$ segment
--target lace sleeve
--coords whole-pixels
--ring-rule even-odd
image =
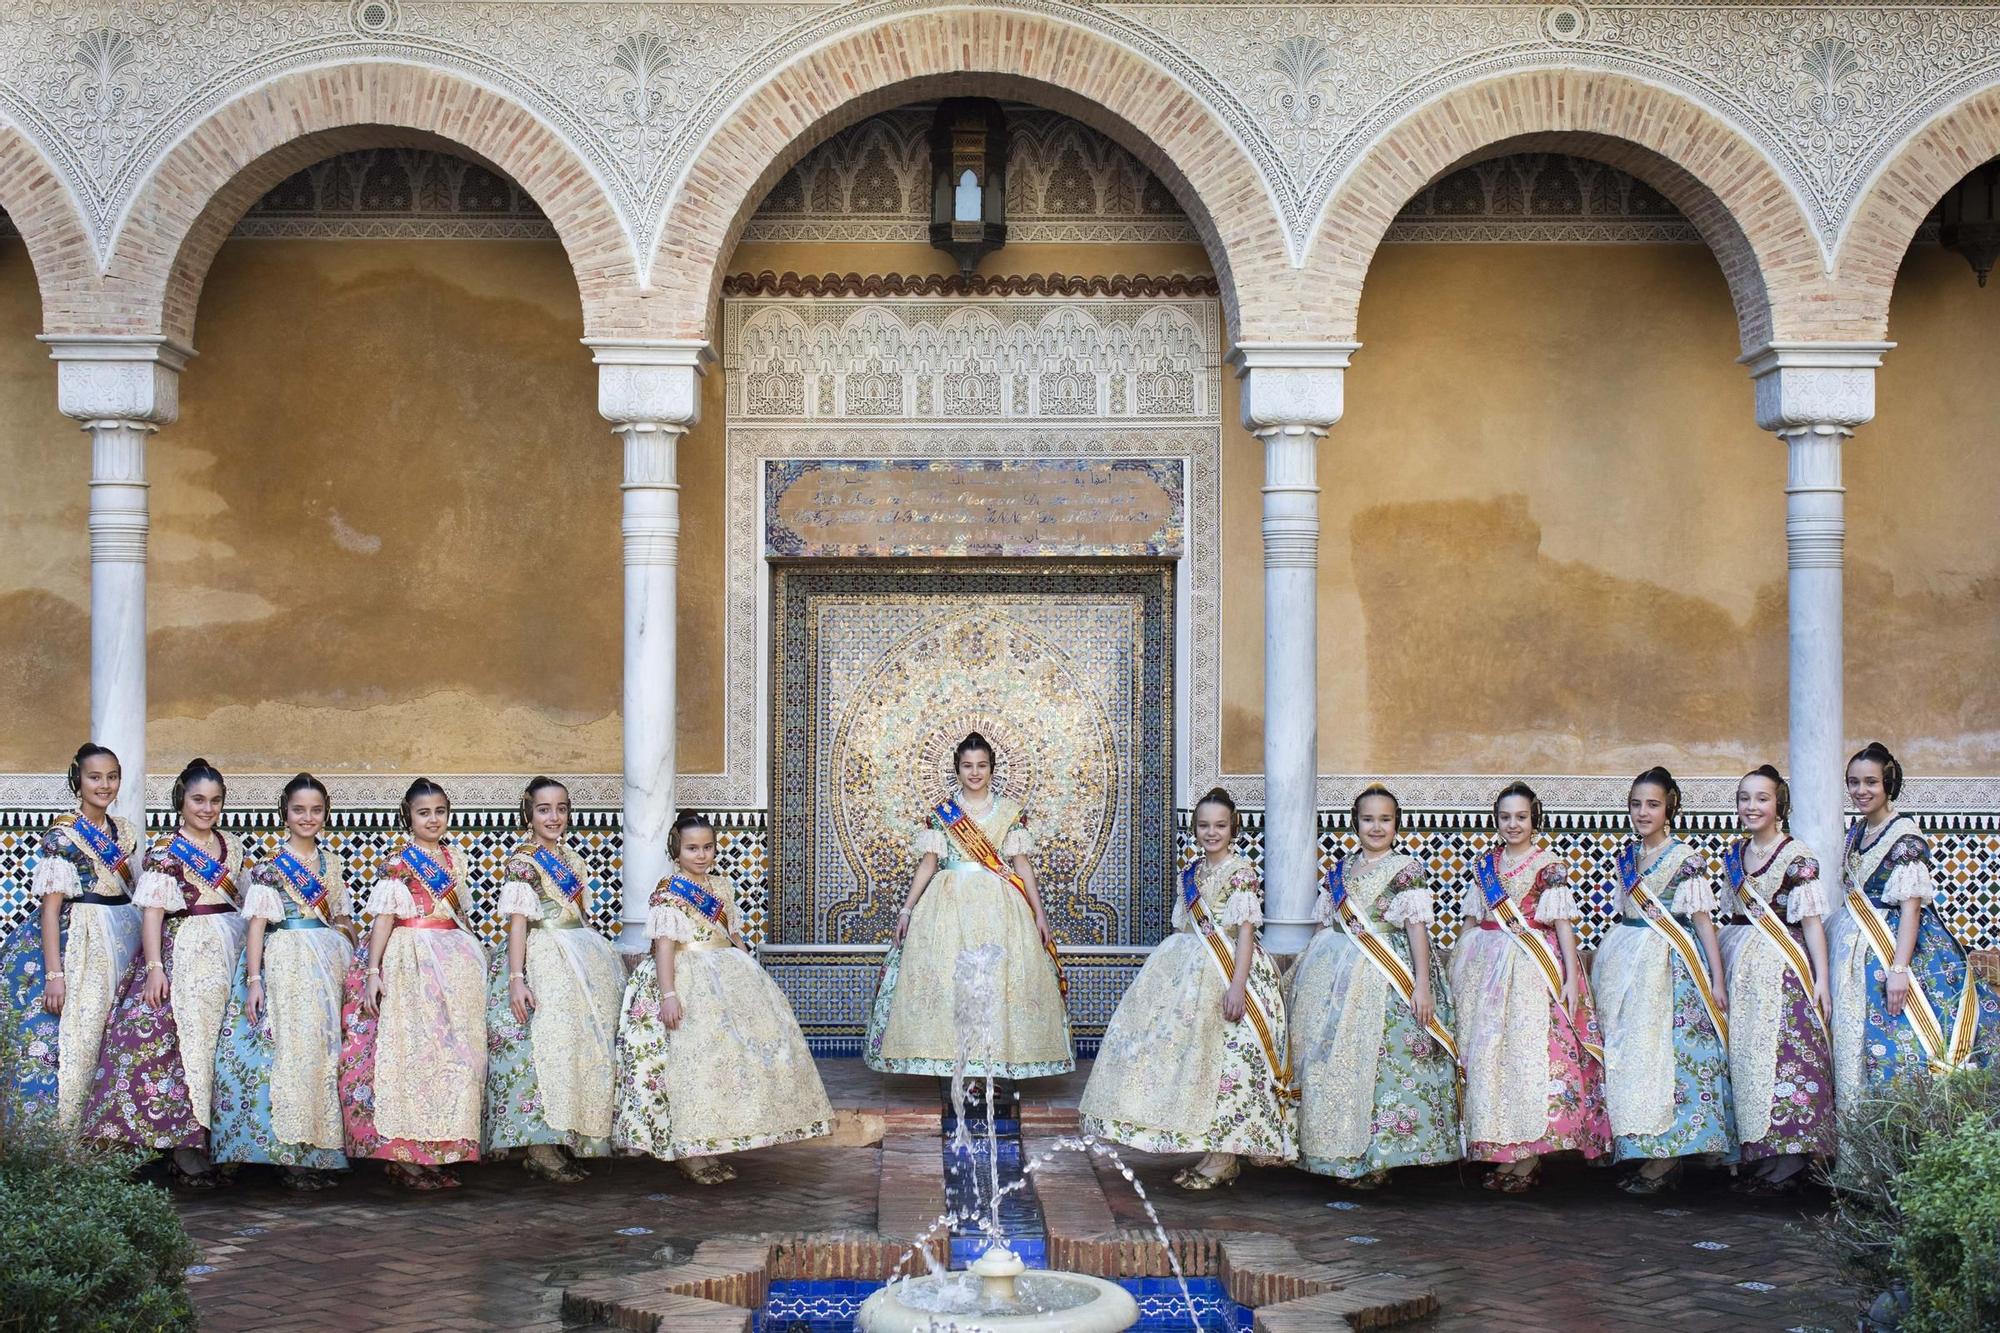
[[[647,922],[647,935],[649,939],[668,939],[680,943],[692,942],[696,933],[696,922],[685,910],[672,900],[656,900],[650,907]]]
[[[536,919],[541,916],[540,895],[530,884],[510,876],[513,867],[509,866],[510,878],[499,887],[497,911],[502,918],[515,915]]]
[[[1322,882],[1317,891],[1313,912],[1314,917],[1320,926],[1331,925],[1336,917],[1331,893]]]
[[[1232,878],[1219,915],[1219,926],[1233,930],[1247,923],[1259,927],[1264,921],[1262,885],[1255,877],[1246,873],[1240,878]]]
[[[1931,876],[1929,866],[1925,861],[1912,859],[1896,865],[1889,877],[1882,896],[1883,904],[1893,907],[1910,901],[1921,905],[1933,902],[1936,896],[1936,888]]]
[[[157,908],[171,913],[183,910],[187,904],[180,885],[172,876],[161,871],[148,869],[139,875],[131,900],[141,908]]]
[[[284,904],[279,892],[267,884],[254,879],[247,888],[241,914],[247,919],[260,919],[269,922],[282,922],[285,917]]]
[[[1420,927],[1427,927],[1431,924],[1433,911],[1432,893],[1429,887],[1421,886],[1398,891],[1383,912],[1383,919],[1390,924],[1408,930]]]
[[[919,859],[927,855],[934,856],[941,860],[945,859],[947,851],[945,834],[935,828],[925,827],[916,834],[912,844],[914,855]]]
[[[66,898],[75,898],[81,891],[81,883],[76,866],[65,856],[51,853],[45,849],[35,865],[31,881],[31,895],[36,901],[55,894]]]
[[[1016,856],[1032,856],[1035,850],[1035,846],[1032,836],[1023,824],[1017,823],[1004,836],[999,850],[1003,859],[1010,859]]]
[[[407,883],[400,878],[389,877],[377,879],[372,886],[366,909],[369,915],[378,917],[384,914],[400,918],[414,918],[418,916],[413,897]]]
[[[1581,915],[1569,878],[1568,867],[1556,860],[1537,873],[1538,897],[1534,916],[1537,924],[1552,925],[1562,921],[1575,922]]]
[[[1789,892],[1786,908],[1786,920],[1796,924],[1810,917],[1825,917],[1829,910],[1826,887],[1820,879],[1820,868],[1816,858],[1807,855],[1795,858],[1786,871],[1784,882]]]
[[[1687,856],[1674,873],[1672,895],[1669,910],[1676,916],[1689,916],[1703,912],[1714,913],[1719,910],[1720,900],[1699,852]]]

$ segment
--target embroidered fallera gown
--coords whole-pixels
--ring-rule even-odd
[[[92,824],[96,843],[78,825],[80,814],[60,818],[42,837],[29,881],[30,911],[0,948],[0,1008],[11,1009],[20,1024],[17,1052],[20,1101],[30,1115],[52,1115],[66,1132],[77,1129],[95,1072],[106,1022],[140,942],[140,912],[130,903],[128,882],[116,868],[122,858],[129,870],[138,843],[131,823],[113,816],[109,830]],[[51,1014],[43,1007],[46,978],[41,903],[51,893],[63,897],[59,950],[66,994],[61,1015]]]
[[[1464,1119],[1469,1160],[1507,1163],[1571,1149],[1590,1159],[1609,1153],[1611,1136],[1600,1060],[1585,1050],[1586,1043],[1602,1046],[1587,976],[1582,977],[1577,1012],[1566,1016],[1550,991],[1543,968],[1499,925],[1477,875],[1468,879],[1464,899],[1464,919],[1448,970],[1457,1022],[1455,1031],[1465,1066]],[[1569,866],[1547,849],[1537,848],[1511,868],[1503,864],[1500,852],[1487,853],[1494,877],[1559,968],[1564,964],[1555,923],[1577,921],[1580,915],[1569,882]]]
[[[971,1050],[967,1073],[1005,1078],[1028,1078],[1064,1073],[1075,1068],[1069,1021],[1057,974],[1041,943],[1030,906],[1011,884],[972,859],[937,819],[914,838],[914,855],[936,855],[939,866],[913,912],[903,943],[888,954],[871,1013],[864,1058],[870,1068],[887,1072],[951,1076],[958,1062],[960,1046],[953,1005],[960,952],[996,944],[1002,956],[995,1011],[988,1019],[994,1051]],[[965,808],[1004,861],[1035,851],[1017,803],[996,795],[984,815]]]
[[[1176,884],[1173,932],[1156,948],[1125,991],[1105,1033],[1079,1108],[1085,1132],[1145,1151],[1234,1153],[1290,1160],[1297,1155],[1293,1110],[1277,1086],[1277,1074],[1248,1015],[1233,1024],[1222,1015],[1222,999],[1230,981],[1190,914]],[[1233,952],[1241,925],[1262,925],[1262,885],[1248,860],[1232,853],[1216,864],[1198,860],[1194,869],[1204,909]],[[1268,1019],[1273,1051],[1282,1063],[1289,1048],[1281,981],[1276,966],[1254,941],[1246,991]]]
[[[343,1169],[347,1164],[338,1082],[343,984],[354,946],[329,922],[352,915],[342,858],[322,848],[301,866],[326,890],[316,910],[309,910],[277,864],[267,861],[249,870],[243,916],[267,922],[262,945],[263,1013],[254,1023],[248,1016],[248,955],[238,968],[217,1050],[215,1109],[211,1155],[216,1162],[261,1163],[320,1170]]]
[[[494,948],[487,989],[488,1068],[485,1099],[485,1147],[490,1151],[540,1144],[559,1145],[580,1156],[608,1156],[614,1109],[615,1045],[626,972],[614,946],[592,927],[588,916],[596,887],[583,860],[566,845],[557,854],[576,891],[573,898],[527,845],[517,849],[506,862],[497,911],[504,926],[516,915],[527,918],[524,978],[536,1002],[525,1025],[514,1016],[510,1000],[509,953],[505,937]]]
[[[207,1148],[211,1124],[216,1048],[248,927],[232,895],[241,892],[241,843],[218,830],[229,886],[210,883],[163,844],[149,851],[132,896],[136,907],[164,909],[159,956],[169,986],[167,1003],[155,1008],[143,998],[147,972],[143,946],[135,952],[104,1033],[81,1133],[87,1140],[125,1143],[157,1149]]]
[[[1729,1063],[1741,1153],[1745,1162],[1794,1155],[1827,1155],[1834,1150],[1834,1079],[1828,1037],[1816,1012],[1810,987],[1788,964],[1785,952],[1750,915],[1762,911],[1745,886],[1766,902],[1811,972],[1801,922],[1828,914],[1817,859],[1800,843],[1787,837],[1759,864],[1746,839],[1731,850],[1723,897],[1724,915],[1745,920],[1721,930],[1729,1000]]]
[[[1300,1094],[1298,1113],[1299,1166],[1314,1173],[1352,1180],[1402,1166],[1449,1162],[1461,1157],[1455,1062],[1338,923],[1331,894],[1323,885],[1317,904],[1321,926],[1293,973],[1288,997]],[[1433,903],[1421,862],[1394,850],[1372,864],[1359,852],[1345,858],[1344,883],[1350,899],[1407,969],[1410,965],[1409,931],[1429,929]],[[1454,1015],[1438,950],[1430,950],[1431,991],[1438,1021],[1449,1031]]]
[[[478,1159],[486,1068],[486,956],[478,941],[459,924],[461,917],[413,871],[400,850],[382,863],[367,906],[370,918],[389,911],[399,920],[380,961],[384,988],[376,1017],[361,1011],[366,962],[366,949],[359,951],[345,981],[340,1082],[347,1156],[433,1166]],[[447,845],[436,858],[464,903],[466,879],[460,852]]]
[[[1648,923],[1628,891],[1620,891],[1621,916],[1596,949],[1593,973],[1606,1049],[1605,1084],[1617,1161],[1717,1154],[1734,1157],[1737,1141],[1728,1058],[1720,1035],[1683,960]],[[1677,918],[1699,947],[1690,914],[1719,907],[1703,856],[1677,839],[1650,861],[1639,860],[1640,883]]]
[[[1984,1067],[2000,1052],[2000,993],[1968,975],[1967,953],[1938,913],[1929,842],[1913,819],[1900,813],[1875,832],[1858,822],[1848,832],[1844,848],[1844,887],[1850,899],[1829,925],[1829,947],[1835,1017],[1833,1037],[1838,1106],[1845,1110],[1855,1107],[1872,1089],[1899,1076],[1927,1077],[1930,1062],[1912,1027],[1914,999],[1894,1018],[1886,1012],[1887,971],[1859,927],[1852,898],[1856,890],[1881,918],[1890,941],[1895,939],[1904,905],[1915,904],[1922,914],[1910,967],[1913,985],[1920,982],[1931,1003],[1948,1055],[1966,986],[1972,984],[1969,1039],[1963,1047],[1963,1062]]]
[[[671,893],[664,880],[651,897],[648,937],[675,941],[674,988],[684,1008],[680,1027],[669,1031],[659,1018],[661,993],[655,960],[650,951],[625,986],[618,1036],[617,1104],[612,1138],[617,1149],[673,1160],[713,1156],[830,1135],[833,1111],[787,997],[751,955],[734,946],[724,929]],[[713,870],[698,887],[715,899],[728,932],[742,933],[741,912],[732,880]]]

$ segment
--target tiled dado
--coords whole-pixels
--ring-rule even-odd
[[[884,948],[880,941],[765,947],[762,960],[788,996],[816,1053],[859,1055]],[[1960,939],[1977,948],[2000,944],[2000,811],[1919,814],[1932,839],[1942,914]],[[1484,811],[1412,811],[1401,844],[1424,859],[1439,893],[1434,935],[1441,948],[1455,942],[1473,860],[1491,843]],[[1546,840],[1571,863],[1573,884],[1586,913],[1580,933],[1585,947],[1592,947],[1615,912],[1615,856],[1626,835],[1622,812],[1553,813]],[[1073,1028],[1080,1054],[1091,1055],[1123,991],[1146,957],[1144,948],[1065,951]],[[470,856],[473,868],[472,924],[491,941],[498,940],[492,896],[503,859],[521,837],[515,811],[488,808],[454,811],[454,839]],[[764,810],[715,811],[722,868],[742,886],[751,942],[762,943],[769,886],[768,820]],[[31,910],[28,887],[33,855],[55,811],[0,809],[0,928],[10,929]],[[587,808],[577,812],[575,842],[594,873],[594,919],[601,929],[616,929],[620,866],[619,811]],[[350,886],[358,890],[371,882],[375,865],[398,841],[393,812],[382,809],[336,809],[327,834],[330,846],[348,860]],[[1696,813],[1683,818],[1681,832],[1707,854],[1718,871],[1732,821],[1722,814]],[[270,815],[232,811],[224,827],[248,837],[252,858],[272,850],[277,832]],[[1356,845],[1347,811],[1322,812],[1319,841],[1323,866]],[[1262,859],[1262,814],[1246,811],[1242,848],[1255,863]],[[1193,855],[1187,811],[1177,818],[1180,857]],[[164,833],[164,815],[155,813],[153,833]]]

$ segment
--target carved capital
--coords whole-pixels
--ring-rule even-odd
[[[618,428],[640,423],[687,426],[697,422],[700,412],[700,380],[712,356],[707,343],[696,340],[583,339],[600,369],[599,413]]]
[[[1874,417],[1874,374],[1892,343],[1827,343],[1771,343],[1741,358],[1753,377],[1757,421],[1760,428],[1786,437],[1807,434],[1845,436]]]
[[[1358,343],[1241,343],[1230,358],[1242,383],[1241,404],[1243,426],[1260,436],[1272,431],[1303,431],[1317,435],[1341,419],[1344,402],[1344,374]]]
[[[156,425],[171,423],[178,416],[178,377],[194,351],[164,337],[149,335],[39,335],[58,364],[58,407],[63,414],[84,423],[100,421],[140,422]]]

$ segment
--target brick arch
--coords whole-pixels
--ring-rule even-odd
[[[753,211],[784,172],[819,143],[868,116],[905,103],[943,96],[989,96],[1033,102],[1089,125],[1121,144],[1167,185],[1194,223],[1216,268],[1230,325],[1240,339],[1309,339],[1308,319],[1292,299],[1292,265],[1267,184],[1242,146],[1213,110],[1159,65],[1107,37],[1049,15],[971,7],[897,15],[846,33],[778,67],[720,121],[669,200],[650,272],[660,337],[706,338],[726,263]]]
[[[86,318],[92,308],[96,268],[95,255],[70,190],[52,164],[26,135],[0,120],[0,206],[23,241],[35,273],[43,307],[44,328],[56,327],[71,319]]]
[[[1810,338],[1825,305],[1826,280],[1821,251],[1797,197],[1769,159],[1742,131],[1679,93],[1622,73],[1567,67],[1548,67],[1508,72],[1453,87],[1388,127],[1349,171],[1326,205],[1307,260],[1308,288],[1330,304],[1343,336],[1351,339],[1364,280],[1374,253],[1399,210],[1426,185],[1468,162],[1520,150],[1566,152],[1604,162],[1640,178],[1676,205],[1704,237],[1728,281],[1746,351],[1775,339]]]
[[[631,242],[600,184],[577,152],[536,115],[508,96],[448,70],[372,60],[292,72],[238,95],[193,128],[148,173],[121,221],[103,277],[104,296],[99,328],[155,333],[190,343],[201,285],[219,247],[242,214],[265,192],[298,170],[339,152],[418,142],[462,152],[511,176],[548,215],[569,256],[581,292],[587,333],[609,333],[636,318],[637,287]]]
[[[1835,276],[1859,340],[1879,340],[1887,335],[1892,291],[1898,271],[1920,225],[1945,194],[1975,168],[2000,155],[2000,84],[1991,84],[1949,106],[1895,147],[1863,190],[1836,249]]]

